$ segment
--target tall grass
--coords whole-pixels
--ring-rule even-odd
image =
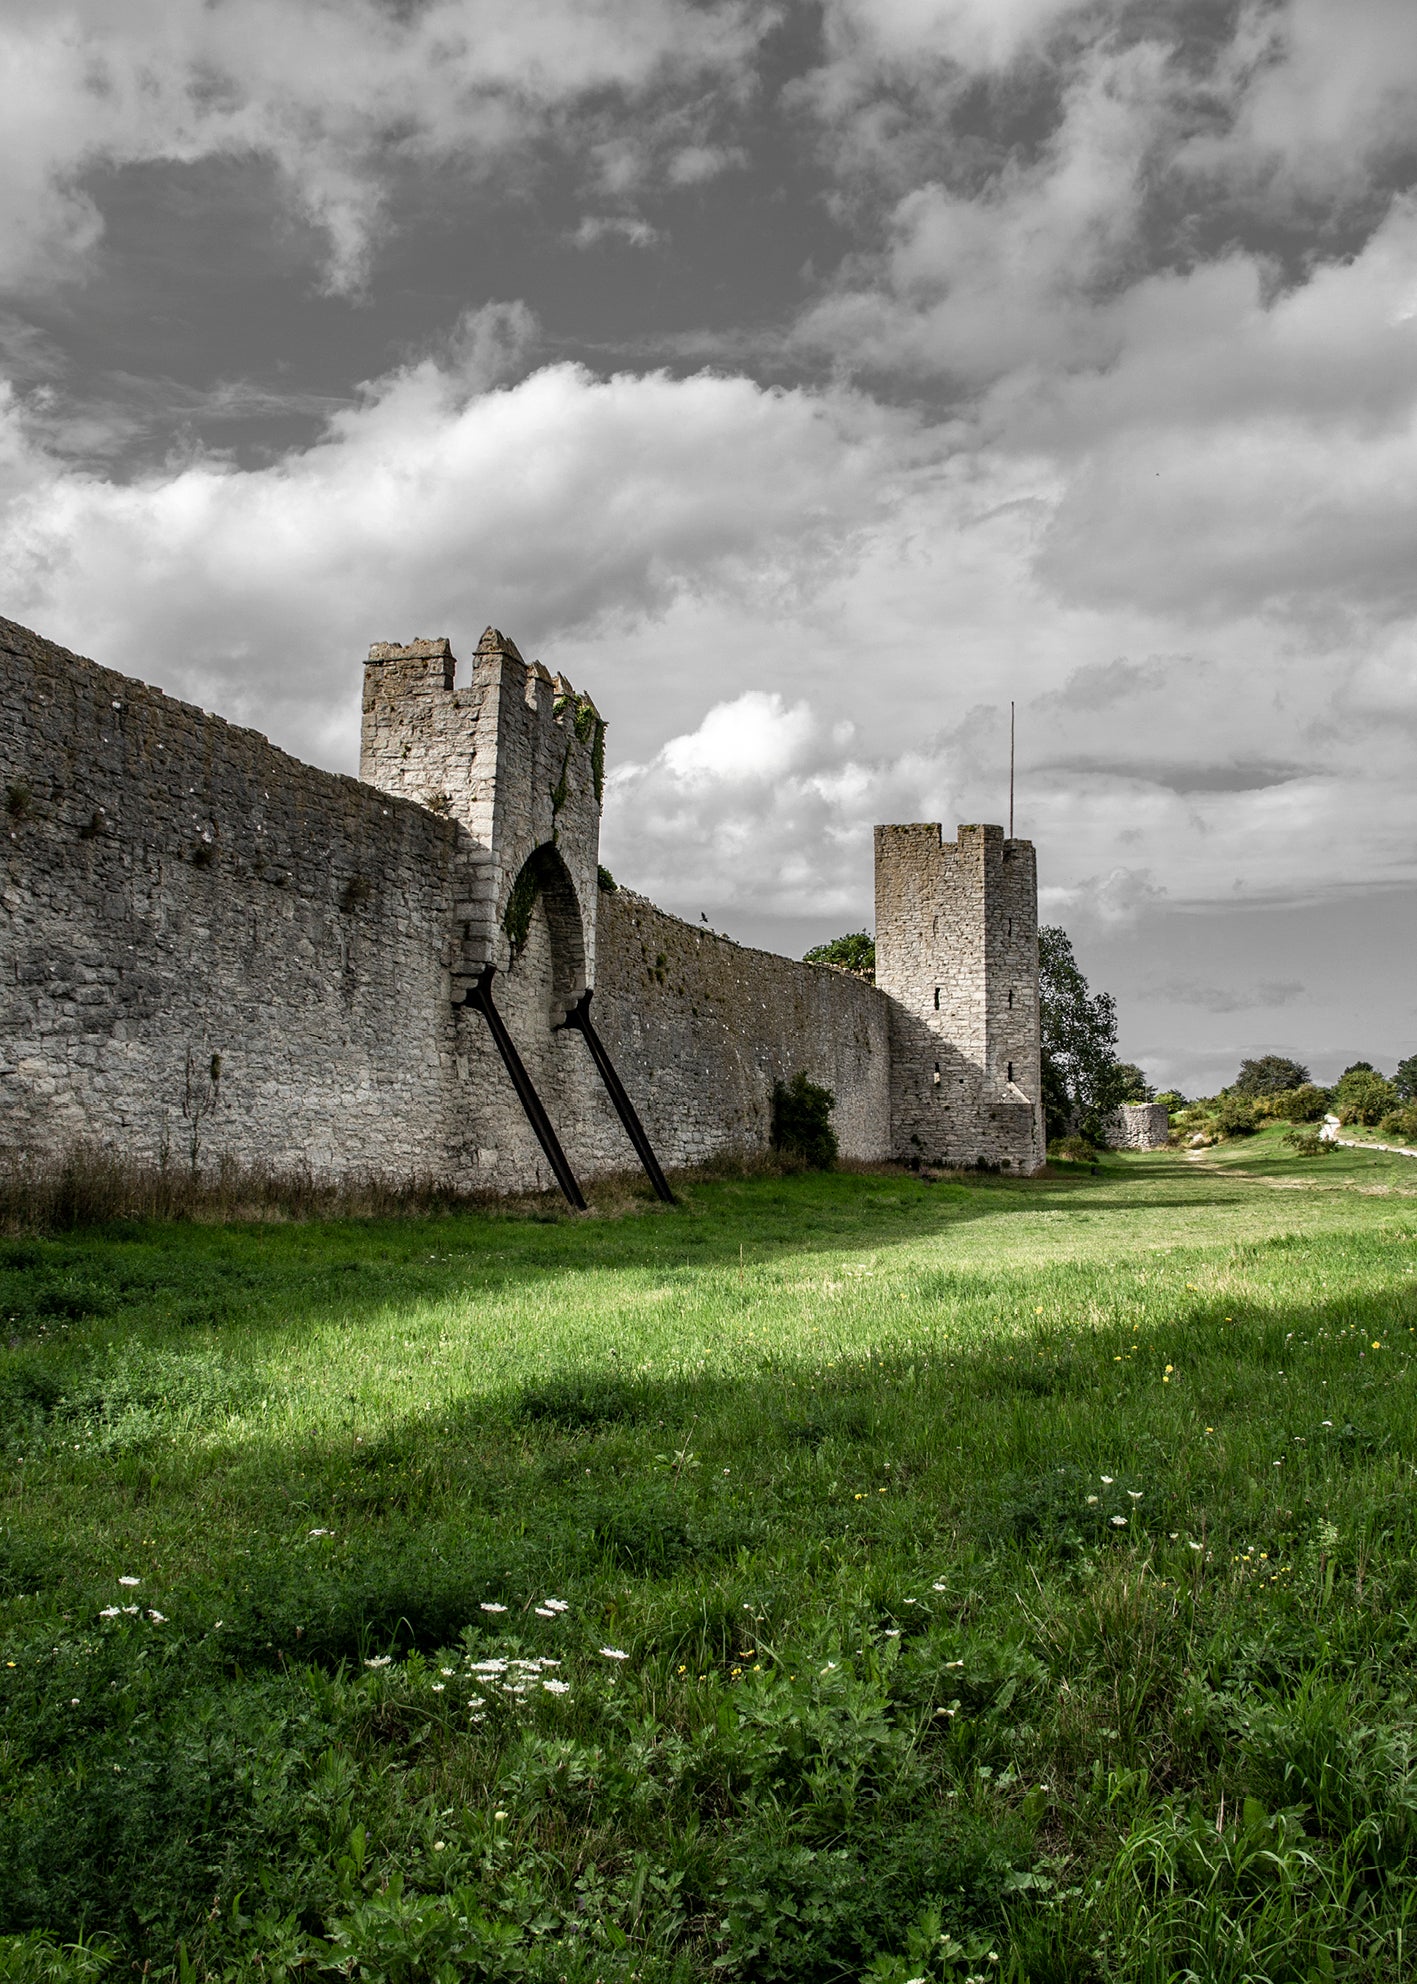
[[[1305,1164],[1268,1133],[1195,1162],[1162,1152],[1044,1181],[933,1182],[887,1174],[704,1181],[677,1207],[585,1222],[486,1214],[258,1226],[150,1225],[0,1244],[0,1426],[9,1472],[0,1543],[1,1751],[0,1976],[294,1977],[820,1981],[1402,1978],[1411,1968],[1417,1526],[1412,1513],[1417,1171],[1363,1151]]]

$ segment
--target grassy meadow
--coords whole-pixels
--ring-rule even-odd
[[[0,1978],[311,1979],[771,1984],[1397,1979],[1417,1974],[1417,1499],[1417,1163],[1364,1150],[1297,1158],[1273,1131],[1203,1152],[1119,1156],[1036,1182],[851,1173],[696,1183],[675,1209],[639,1202],[577,1221],[549,1209],[288,1225],[115,1224],[73,1236],[0,1241],[0,1702]]]

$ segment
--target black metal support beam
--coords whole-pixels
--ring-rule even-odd
[[[478,1010],[485,1019],[520,1101],[566,1199],[575,1210],[586,1211],[586,1202],[547,1113],[492,996],[492,981],[497,967],[489,965],[484,967],[472,989],[466,994],[463,1003]]]
[[[659,1199],[671,1204],[676,1202],[635,1109],[591,1020],[589,1010],[592,993],[588,988],[567,1012],[563,1025],[581,1032],[627,1134]]]

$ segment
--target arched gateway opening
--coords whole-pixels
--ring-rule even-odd
[[[505,982],[510,1004],[505,1018],[492,992],[497,967],[487,964],[465,1001],[482,1012],[528,1120],[568,1201],[579,1210],[586,1205],[544,1101],[506,1022],[515,1017],[530,1049],[536,1036],[570,1027],[581,1034],[628,1137],[660,1199],[672,1203],[673,1196],[631,1100],[590,1017],[591,991],[586,982],[586,942],[579,904],[567,866],[554,843],[540,844],[522,865],[509,891],[501,922],[509,946]]]
[[[550,1024],[557,1027],[586,990],[586,944],[579,903],[567,866],[554,843],[546,842],[533,849],[511,885],[501,922],[509,943],[509,971],[514,971],[526,956],[535,936],[539,909],[543,917],[550,955]]]

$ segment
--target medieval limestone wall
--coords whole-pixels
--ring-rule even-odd
[[[455,911],[460,927],[459,981],[466,984],[488,962],[505,971],[525,940],[519,914],[508,915],[513,891],[529,861],[535,869],[533,892],[544,896],[554,929],[558,992],[568,1004],[594,979],[598,857],[605,726],[591,700],[537,662],[527,664],[510,638],[489,626],[478,643],[468,684],[458,686],[459,665],[446,638],[372,645],[364,676],[360,778],[387,792],[415,800],[463,825],[470,886]]]
[[[938,823],[876,827],[876,982],[891,1000],[893,1080],[891,1149],[898,1161],[963,1165],[990,1164],[1028,1173],[1042,1166],[1045,1151],[1041,1089],[1036,870],[1032,844],[1006,838],[998,826],[960,825],[954,842],[944,842]]]
[[[0,622],[0,1150],[56,1153],[85,1141],[148,1161],[228,1160],[338,1173],[432,1174],[504,1191],[551,1181],[480,1015],[452,1002],[479,944],[500,962],[494,994],[580,1174],[633,1168],[633,1155],[577,1033],[553,1030],[565,1006],[555,890],[537,897],[515,958],[500,919],[469,931],[468,909],[486,883],[486,855],[463,818],[299,763],[265,739]],[[889,1019],[885,996],[852,977],[740,947],[665,914],[629,892],[590,892],[588,960],[597,969],[593,1014],[666,1166],[767,1143],[772,1080],[804,1068],[836,1092],[843,1154],[881,1158],[889,1148]],[[504,646],[485,661],[523,732],[525,838],[536,834],[543,784],[548,822],[573,809],[550,801],[567,762],[565,723],[579,712]],[[584,812],[595,735],[583,721],[569,775]],[[595,842],[583,820],[567,851],[580,903]],[[451,654],[397,654],[430,663],[439,694]],[[510,859],[491,902],[506,905]]]
[[[1157,1149],[1166,1147],[1169,1135],[1169,1115],[1164,1105],[1157,1103],[1122,1104],[1107,1117],[1105,1128],[1107,1143],[1113,1149]]]
[[[890,1024],[888,1000],[873,985],[828,967],[806,965],[730,942],[659,910],[643,897],[621,890],[601,897],[598,974],[592,1012],[658,1152],[673,1151],[672,1163],[694,1162],[726,1149],[767,1145],[772,1084],[802,1069],[837,1096],[833,1120],[843,1156],[879,1162],[890,1155]]]
[[[448,994],[458,832],[434,813],[299,763],[259,736],[70,654],[5,620],[0,622],[0,1145],[54,1152],[80,1141],[105,1143],[144,1160],[200,1154],[335,1172],[350,1169],[433,1171],[447,1141],[455,1034]]]

